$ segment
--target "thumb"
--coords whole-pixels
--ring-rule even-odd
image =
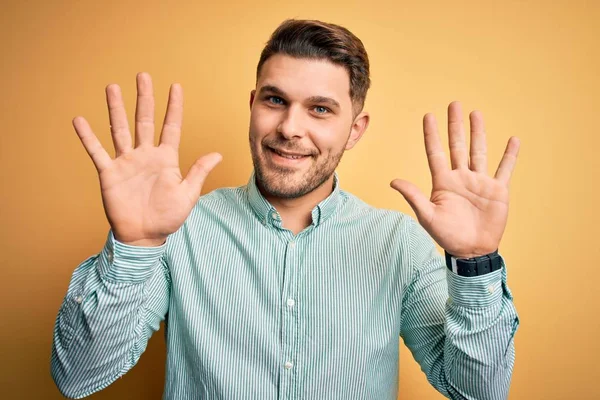
[[[407,181],[400,179],[395,179],[390,184],[390,186],[402,194],[415,213],[419,221],[430,221],[433,211],[433,206],[428,198],[421,193],[417,186]]]
[[[191,198],[197,198],[200,196],[201,190],[205,180],[208,175],[222,159],[221,153],[211,153],[197,159],[193,165],[190,168],[183,182],[187,184],[189,188]]]

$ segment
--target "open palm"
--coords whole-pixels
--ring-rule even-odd
[[[511,136],[494,178],[487,175],[487,148],[482,114],[474,110],[470,115],[471,147],[468,153],[467,149],[460,103],[454,102],[448,106],[448,129],[451,164],[449,168],[444,150],[441,145],[435,118],[432,114],[426,114],[423,121],[425,146],[432,178],[432,191],[429,199],[412,183],[399,179],[392,181],[391,186],[402,194],[412,207],[420,223],[440,246],[453,255],[460,258],[468,258],[491,253],[497,250],[507,222],[509,199],[509,181],[516,162],[519,148],[519,139]]]
[[[137,103],[135,121],[135,149],[133,145],[120,89],[117,85],[108,85],[106,91],[112,136],[116,154],[114,161],[102,146],[83,117],[73,119],[75,129],[98,171],[104,208],[115,238],[122,242],[133,245],[158,245],[164,242],[167,236],[179,229],[191,211],[199,196],[206,176],[221,160],[219,153],[212,153],[198,159],[183,180],[179,166],[178,151],[183,113],[183,96],[181,86],[177,84],[171,86],[168,105],[159,145],[154,146],[154,101],[151,77],[147,74],[142,73],[137,75]]]

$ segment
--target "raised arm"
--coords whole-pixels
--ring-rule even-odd
[[[198,200],[205,178],[221,159],[220,154],[212,153],[198,159],[184,179],[180,172],[178,156],[183,110],[183,94],[179,84],[171,85],[168,105],[159,145],[154,146],[154,99],[150,75],[141,73],[137,77],[137,103],[135,121],[135,147],[133,147],[120,89],[117,85],[108,85],[106,92],[115,157],[111,158],[102,146],[84,118],[78,117],[72,121],[75,129],[98,172],[104,209],[111,228],[103,251],[80,264],[75,271],[56,320],[51,361],[52,375],[59,389],[66,397],[77,398],[84,397],[107,386],[135,365],[146,346],[148,340],[168,311],[170,284],[170,276],[166,253],[168,236],[180,228]]]
[[[501,269],[478,276],[470,277],[461,276],[445,268],[445,260],[437,252],[431,237],[448,253],[457,258],[471,258],[488,255],[498,250],[508,217],[509,183],[519,150],[519,140],[515,137],[510,138],[502,159],[494,177],[487,176],[487,149],[483,119],[479,111],[470,113],[470,152],[467,147],[460,103],[454,102],[448,106],[448,130],[451,164],[450,168],[440,141],[435,118],[430,114],[425,115],[423,123],[425,147],[432,178],[432,191],[429,199],[414,185],[404,180],[396,179],[390,185],[402,194],[412,207],[420,224],[411,229],[411,258],[412,281],[405,294],[402,311],[402,336],[433,385],[446,396],[457,399],[503,399],[507,397],[514,360],[514,335],[519,323],[510,292],[506,283],[506,267],[502,258]]]

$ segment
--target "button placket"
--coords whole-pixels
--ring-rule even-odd
[[[284,274],[284,289],[282,301],[284,307],[282,310],[282,328],[283,332],[282,339],[283,350],[282,355],[282,365],[283,369],[281,395],[286,397],[294,393],[297,377],[295,372],[297,359],[298,321],[296,295],[298,276],[298,260],[297,243],[295,239],[290,238],[287,243],[286,248]]]

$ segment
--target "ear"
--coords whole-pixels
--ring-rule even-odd
[[[370,117],[367,112],[362,112],[356,116],[352,125],[350,135],[348,141],[346,145],[345,150],[349,150],[353,148],[363,135],[367,128],[369,123]]]
[[[252,107],[255,97],[256,90],[252,90],[250,94],[250,99],[249,104],[251,110],[252,108]]]

